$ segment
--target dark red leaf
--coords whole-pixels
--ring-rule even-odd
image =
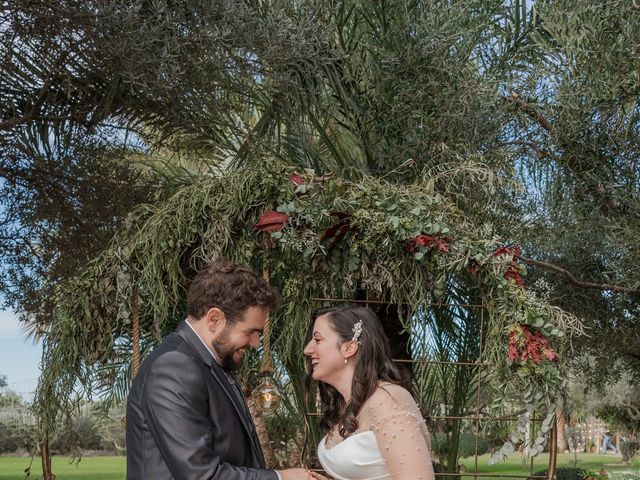
[[[257,229],[263,232],[270,233],[280,231],[284,228],[285,223],[290,219],[288,214],[275,211],[271,210],[263,213],[260,217],[258,221],[254,226]]]

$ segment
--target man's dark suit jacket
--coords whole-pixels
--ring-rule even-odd
[[[251,418],[242,399],[224,372],[195,333],[186,323],[182,322],[174,333],[170,334],[144,361],[134,381],[127,401],[126,422],[127,480],[278,480],[274,470],[265,470],[264,458]]]

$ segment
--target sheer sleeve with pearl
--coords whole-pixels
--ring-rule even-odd
[[[429,434],[424,420],[416,403],[409,392],[400,386],[389,384],[382,384],[364,406],[359,417],[359,430],[371,430],[375,435],[378,447],[393,480],[434,480]]]

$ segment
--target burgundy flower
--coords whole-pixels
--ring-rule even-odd
[[[558,362],[559,358],[557,354],[554,349],[548,348],[543,350],[543,356],[548,360],[554,362]]]
[[[326,229],[321,237],[321,241],[332,239],[332,241],[327,250],[330,251],[341,241],[352,228],[351,222],[353,217],[350,213],[338,211],[333,211],[329,214],[339,220],[336,223]]]
[[[493,253],[493,256],[508,255],[518,257],[520,256],[522,252],[520,247],[518,246],[514,246],[516,247],[500,247],[496,249]]]
[[[507,255],[511,257],[511,261],[503,275],[505,279],[514,281],[519,287],[524,287],[524,280],[518,268],[517,260],[521,254],[521,249],[518,245],[514,247],[499,247],[493,252],[493,256],[498,256]]]
[[[507,271],[503,274],[504,278],[508,280],[512,280],[520,287],[524,287],[524,280],[520,272],[515,264],[511,264],[507,269]]]
[[[263,213],[260,217],[258,221],[254,226],[257,229],[263,232],[269,233],[281,231],[286,223],[289,219],[289,215],[285,213],[281,213],[276,211],[271,210]]]
[[[507,354],[508,360],[512,363],[519,360],[525,362],[530,360],[538,365],[545,359],[556,363],[559,359],[555,350],[549,347],[547,338],[539,331],[533,331],[530,327],[521,324],[517,326],[510,332],[509,336]]]
[[[289,178],[294,185],[297,186],[303,185],[305,182],[303,178],[300,175],[296,174],[292,174]]]
[[[417,247],[423,247],[431,249],[435,248],[439,251],[446,253],[450,252],[449,251],[449,244],[446,239],[440,236],[428,235],[422,234],[408,241],[406,246],[406,250],[410,253],[415,253]]]

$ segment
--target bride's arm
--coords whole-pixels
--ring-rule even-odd
[[[393,480],[435,480],[427,430],[423,419],[415,402],[408,391],[398,386],[392,385],[379,388],[369,402],[369,420],[383,458]]]

